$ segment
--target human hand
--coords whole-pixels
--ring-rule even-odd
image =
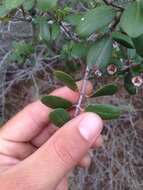
[[[67,190],[68,188],[66,177],[69,171],[77,165],[86,166],[90,164],[90,158],[87,154],[90,147],[99,147],[102,143],[102,138],[100,134],[102,130],[102,121],[98,115],[91,113],[83,113],[65,124],[62,129],[58,129],[52,124],[48,122],[48,114],[50,113],[51,109],[42,104],[40,100],[27,106],[13,118],[5,124],[5,125],[0,131],[0,184],[2,190],[40,190]],[[74,92],[67,87],[63,87],[54,91],[52,95],[60,96],[70,101],[74,104],[78,101],[79,96],[79,92]],[[85,93],[90,94],[92,91],[92,87],[89,82]],[[80,89],[81,84],[79,81],[78,85]]]

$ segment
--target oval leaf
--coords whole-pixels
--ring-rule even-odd
[[[40,11],[44,11],[45,12],[51,9],[52,7],[53,9],[56,5],[58,0],[37,0],[37,7]]]
[[[88,46],[86,44],[82,43],[72,43],[71,53],[71,57],[75,59],[84,58],[86,57],[87,53],[87,48]]]
[[[142,35],[136,38],[132,38],[134,45],[135,48],[138,54],[142,57],[143,57],[143,33]]]
[[[21,4],[22,6],[23,0],[12,0],[14,1],[9,0],[5,0],[4,4],[6,9],[10,10],[13,9],[18,8]]]
[[[118,92],[118,88],[117,85],[113,84],[109,84],[107,85],[106,85],[96,91],[91,97],[95,97],[104,96],[113,95]]]
[[[112,34],[112,38],[117,42],[122,45],[128,48],[132,48],[130,49],[134,48],[133,42],[132,41],[130,37],[126,35],[119,32],[113,32]]]
[[[45,96],[41,98],[42,103],[47,106],[54,109],[58,108],[62,108],[67,109],[71,107],[72,105],[72,103],[67,100],[64,99],[60,97],[49,95],[50,96]]]
[[[43,17],[39,17],[38,19],[39,29],[39,36],[40,40],[43,40],[47,42],[50,41],[51,37],[51,36],[48,23],[47,18]]]
[[[81,19],[83,16],[82,14],[73,14],[75,15],[71,14],[73,15],[68,15],[67,18],[66,16],[64,20],[74,26],[76,26],[80,23]]]
[[[135,38],[139,36],[143,33],[143,6],[142,8],[141,3],[140,1],[136,1],[136,2],[131,3],[129,6],[124,12],[121,18],[121,26],[124,31],[131,37]]]
[[[64,109],[60,108],[59,108],[57,109],[56,109],[52,112],[49,114],[49,118],[52,123],[59,127],[61,127],[70,120],[70,116],[68,112]]]
[[[112,21],[116,14],[115,10],[108,6],[103,6],[90,10],[81,18],[80,22],[77,26],[76,30],[79,35],[82,36],[88,36],[92,34],[94,32],[96,32],[105,26],[112,22]]]
[[[54,71],[54,76],[55,74],[56,78],[63,82],[63,83],[71,89],[75,91],[79,90],[78,89],[78,88],[74,79],[68,74],[62,71]]]
[[[94,105],[90,105],[86,107],[85,111],[88,112],[93,112],[98,114],[102,119],[107,120],[115,119],[119,118],[121,113],[120,109],[112,105],[104,104],[92,104]]]
[[[92,67],[95,63],[99,69],[105,69],[108,64],[112,54],[112,38],[107,36],[106,36],[101,39],[100,39],[96,42],[95,43],[89,50],[87,57],[87,63],[89,66],[89,68],[93,68]]]
[[[35,3],[35,0],[27,0],[29,1],[24,1],[23,4],[24,11],[25,10],[29,11],[30,10],[34,7]]]
[[[54,23],[51,27],[51,40],[56,40],[60,34],[60,26],[59,25],[55,23],[55,25]]]

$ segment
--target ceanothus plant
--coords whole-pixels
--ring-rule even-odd
[[[87,80],[92,79],[96,80],[96,77],[112,77],[113,81],[119,78],[123,78],[124,82],[124,86],[130,95],[136,95],[138,89],[143,83],[142,75],[143,69],[143,4],[142,0],[129,1],[123,0],[114,1],[112,0],[74,0],[70,1],[46,0],[2,0],[0,3],[0,20],[3,22],[8,22],[12,19],[21,20],[32,24],[33,30],[33,36],[30,42],[26,42],[22,41],[13,43],[13,49],[9,59],[18,63],[23,64],[29,60],[34,63],[33,55],[38,44],[46,44],[48,53],[46,52],[43,58],[44,59],[53,57],[65,62],[65,64],[68,68],[68,62],[76,61],[76,63],[81,63],[76,65],[76,69],[80,70],[84,73],[82,86],[78,103],[74,105],[75,111],[74,116],[77,116],[81,111],[83,101],[87,98],[95,98],[101,96],[111,96],[118,92],[118,87],[116,82],[106,84],[93,92],[90,97],[86,97],[85,92]],[[54,109],[50,116],[50,120],[59,127],[63,126],[63,124],[71,119],[71,115],[66,111],[72,107],[71,102],[59,97],[49,95],[41,98],[41,101],[46,105]],[[84,111],[97,113],[105,120],[120,118],[121,110],[123,110],[116,106],[105,104],[91,104],[85,106]],[[65,71],[54,70],[53,73],[57,79],[74,91],[79,91],[74,78],[71,75],[64,72]],[[16,16],[17,11],[20,11],[23,15],[23,17]]]

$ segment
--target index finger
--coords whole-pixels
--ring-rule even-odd
[[[5,139],[8,140],[18,142],[27,142],[29,141],[39,134],[43,129],[43,128],[47,126],[49,121],[48,120],[48,116],[51,111],[51,108],[47,107],[39,100],[27,106],[20,112],[14,117],[6,123],[4,127],[1,129],[0,133],[0,137]],[[73,91],[67,87],[62,87],[52,92],[51,95],[59,96],[68,100],[72,102],[72,103],[76,103],[77,102],[79,97],[79,93]],[[86,94],[90,94],[92,91],[92,86],[90,82],[87,83]],[[77,84],[80,90],[82,82],[81,81],[77,83]]]

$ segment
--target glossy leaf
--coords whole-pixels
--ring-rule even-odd
[[[132,72],[136,75],[141,74],[139,73],[143,73],[143,64],[141,64],[143,63],[139,64],[136,66],[132,68]]]
[[[136,38],[132,38],[134,45],[135,48],[138,54],[142,57],[143,57],[143,33],[142,35]]]
[[[35,0],[26,0],[28,1],[24,1],[23,6],[24,10],[28,11],[32,9],[33,8],[35,4]]]
[[[41,18],[38,18],[39,28],[39,39],[47,42],[50,41],[51,37],[51,36],[48,23],[47,18],[43,17],[39,17]]]
[[[24,0],[11,0],[13,1],[9,0],[5,0],[4,4],[6,9],[10,10],[13,9],[18,8],[21,4],[22,6],[22,2],[23,4]]]
[[[115,10],[108,6],[102,6],[88,11],[81,19],[81,20],[76,29],[77,33],[81,36],[85,36],[85,37],[90,35],[94,32],[96,32],[103,28],[105,26],[112,22],[112,21],[115,16]]]
[[[120,117],[121,112],[119,108],[112,105],[104,104],[92,104],[94,105],[90,105],[86,107],[85,111],[88,112],[93,112],[98,114],[102,119],[107,120],[116,119]]]
[[[87,47],[85,44],[81,43],[73,43],[71,49],[71,57],[75,59],[84,58],[86,57],[88,48]]]
[[[129,6],[124,12],[121,19],[121,26],[124,31],[131,37],[135,38],[139,36],[143,33],[143,6],[142,8],[141,3],[140,1],[136,1],[136,2],[131,3]]]
[[[137,93],[137,89],[133,84],[131,80],[133,76],[132,75],[131,73],[127,73],[124,78],[124,86],[128,93],[132,95],[135,95]]]
[[[59,25],[55,23],[55,25],[54,23],[51,27],[51,40],[56,40],[60,34],[60,26]]]
[[[47,96],[45,96],[41,98],[42,103],[47,106],[54,109],[58,108],[62,108],[67,109],[71,107],[72,105],[72,103],[67,100],[64,99],[60,97],[49,95]]]
[[[89,68],[93,68],[91,67],[95,64],[100,69],[105,69],[108,64],[112,54],[112,39],[113,38],[106,36],[101,39],[99,39],[94,45],[93,44],[89,50],[87,57],[87,63],[89,66]]]
[[[70,120],[70,116],[68,112],[64,109],[60,108],[59,108],[57,109],[56,109],[52,112],[49,114],[49,118],[52,123],[59,127],[61,127]]]
[[[118,88],[117,85],[113,84],[109,84],[107,85],[106,85],[96,91],[91,97],[95,97],[104,96],[113,95],[118,92]]]
[[[0,8],[0,19],[6,16],[9,12],[8,8],[7,10],[5,6],[1,5]]]
[[[81,19],[83,16],[82,14],[75,14],[73,15],[68,15],[67,18],[66,16],[64,20],[74,26],[76,26],[80,23]]]
[[[38,0],[37,3],[37,8],[40,10],[45,12],[51,9],[52,7],[53,9],[56,5],[58,0]]]
[[[55,74],[56,78],[63,82],[63,83],[71,89],[75,91],[79,90],[78,89],[78,88],[74,79],[68,74],[62,71],[54,71],[54,76]]]
[[[113,32],[112,34],[112,38],[117,42],[122,45],[128,48],[134,48],[133,42],[132,41],[130,37],[122,33],[118,32]]]

